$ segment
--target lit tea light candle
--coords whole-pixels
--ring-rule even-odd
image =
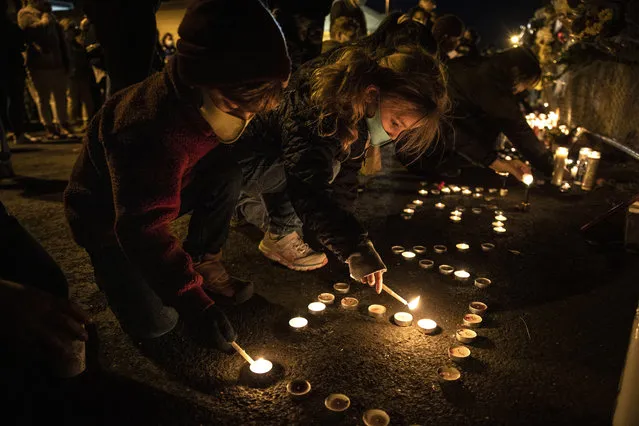
[[[431,334],[436,331],[437,327],[437,323],[434,320],[430,319],[420,319],[417,323],[418,329],[422,332],[426,334]]]
[[[410,214],[402,213],[401,216],[403,220],[411,220],[413,216],[414,215]]]
[[[461,375],[460,371],[453,367],[438,367],[437,373],[439,380],[443,382],[454,382],[460,379]]]
[[[308,305],[308,309],[309,313],[316,315],[320,315],[325,311],[326,307],[325,303],[319,302],[313,302]]]
[[[456,331],[455,336],[457,340],[458,341],[462,343],[469,343],[473,342],[476,338],[477,337],[477,333],[473,330],[465,328],[461,328]]]
[[[435,252],[436,253],[441,254],[446,252],[447,251],[447,247],[443,245],[435,245],[433,248]]]
[[[424,196],[428,195],[428,190],[425,189],[421,189],[418,191],[419,195]]]
[[[498,192],[498,189],[496,188],[489,188],[488,192],[491,194],[494,194]]]
[[[404,257],[404,259],[411,260],[416,257],[416,254],[414,252],[410,251],[405,251],[401,253],[402,257]]]
[[[418,206],[414,203],[408,203],[406,206],[406,208],[415,210],[417,207]]]
[[[345,297],[341,300],[341,304],[342,308],[349,310],[355,310],[358,306],[359,302],[358,299],[351,297]]]
[[[350,399],[346,395],[342,394],[330,394],[325,400],[325,405],[328,410],[335,412],[342,412],[350,407]]]
[[[439,195],[440,194],[440,190],[438,189],[432,189],[431,192],[431,194],[435,195]]]
[[[450,215],[453,216],[460,216],[460,218],[463,214],[462,211],[461,211],[457,209],[456,209],[452,211],[451,211]]]
[[[344,294],[348,293],[350,289],[350,285],[346,283],[335,283],[333,287],[336,293],[343,294]]]
[[[385,306],[377,304],[373,304],[368,307],[368,312],[369,316],[376,318],[381,318],[385,315],[387,310]]]
[[[470,313],[482,316],[486,311],[487,311],[488,307],[485,303],[476,301],[469,303],[469,309]]]
[[[286,389],[289,394],[294,397],[301,397],[306,395],[310,392],[311,388],[311,384],[306,380],[297,379],[292,381],[288,383]]]
[[[494,221],[496,222],[492,222],[492,226],[495,228],[500,227],[504,227],[504,223],[499,221]]]
[[[303,317],[294,317],[289,320],[289,325],[293,330],[298,331],[303,329],[307,327],[308,323],[307,319]]]
[[[421,206],[423,205],[423,201],[418,199],[416,199],[412,201],[412,205],[413,204],[417,206]]]
[[[462,206],[458,206],[454,209],[457,210],[463,213],[464,211],[465,213],[466,208]]]
[[[490,279],[482,277],[475,279],[474,285],[479,288],[485,288],[491,285],[492,281]]]
[[[452,266],[448,265],[440,265],[439,268],[440,273],[443,275],[449,275],[453,273],[454,272],[454,268]]]
[[[435,204],[435,208],[441,210],[442,210],[447,206],[443,203],[439,202]]]
[[[441,189],[441,193],[444,194],[449,194],[451,193],[451,189],[448,187],[444,187]]]
[[[498,214],[495,216],[495,220],[498,221],[504,222],[507,221],[507,217],[506,217],[502,214]]]
[[[473,198],[477,199],[482,198],[483,195],[480,193],[474,193],[473,196]]]
[[[335,299],[335,296],[331,293],[320,293],[322,294],[318,295],[318,301],[323,303],[327,305],[329,304],[333,304]]]
[[[475,190],[475,192],[480,193],[484,192],[484,188],[482,187],[476,187]]]
[[[483,321],[481,316],[480,316],[476,314],[466,314],[463,318],[463,325],[468,327],[475,328],[479,327]]]
[[[384,411],[379,409],[370,409],[365,411],[362,418],[363,422],[365,426],[388,426],[390,423],[390,418],[388,414]]]
[[[422,254],[426,252],[426,247],[421,245],[417,245],[413,247],[413,250],[415,253]]]
[[[565,182],[561,184],[560,188],[560,192],[566,192],[570,190],[571,189],[571,185],[567,182]]]
[[[451,189],[454,193],[458,193],[462,191],[462,189],[458,186],[452,186]]]
[[[434,265],[434,261],[427,259],[423,259],[419,261],[419,266],[423,269],[431,269]]]
[[[454,223],[460,223],[462,220],[463,219],[459,216],[450,216],[449,219]]]
[[[428,185],[428,182],[424,181],[420,181],[420,186],[425,187]]]
[[[470,249],[470,245],[466,243],[457,243],[456,246],[457,250],[461,252],[465,252],[469,250]]]
[[[470,277],[470,273],[468,271],[462,270],[458,270],[454,272],[455,278],[456,280],[461,281],[465,281]]]
[[[505,234],[506,233],[506,229],[502,226],[500,227],[494,227],[493,230],[496,234],[501,235]]]
[[[414,214],[415,210],[411,208],[405,208],[404,210],[403,208],[403,213],[411,215]]]
[[[261,358],[257,359],[256,359],[254,363],[250,365],[250,371],[256,374],[264,374],[269,372],[272,370],[273,364],[268,360]]]
[[[473,192],[469,189],[466,189],[462,190],[462,195],[466,196],[470,196],[472,193]]]
[[[400,254],[405,251],[405,249],[404,247],[399,245],[394,245],[396,246],[392,246],[391,249],[395,254]]]
[[[502,197],[506,197],[508,194],[509,190],[505,188],[503,188],[499,190],[499,195]]]
[[[461,189],[464,190],[470,190],[470,187],[465,185],[466,186],[461,186]]]
[[[498,209],[494,210],[494,212],[495,216],[502,215],[505,213],[501,210],[496,210]]]
[[[472,208],[472,213],[475,214],[481,214],[482,210],[481,208],[475,207],[476,208]]]
[[[448,350],[450,359],[456,362],[460,362],[465,361],[469,356],[470,358],[471,353],[470,349],[465,346],[462,345],[458,346],[452,347]]]
[[[413,320],[413,318],[412,314],[405,312],[396,312],[393,317],[395,324],[402,327],[406,327],[411,325]]]
[[[481,245],[482,251],[487,252],[493,250],[495,247],[495,245],[491,243],[482,243]]]

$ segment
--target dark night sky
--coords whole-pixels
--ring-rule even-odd
[[[509,33],[516,31],[520,25],[524,25],[532,16],[535,10],[543,6],[543,0],[437,0],[439,14],[452,13],[460,17],[467,26],[474,27],[482,36],[481,46],[492,43],[499,47],[506,47]],[[404,11],[417,4],[418,0],[390,0],[391,10],[400,10]],[[366,5],[378,11],[384,12],[384,0],[367,0]]]

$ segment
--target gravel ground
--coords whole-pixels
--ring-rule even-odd
[[[521,185],[510,181],[510,195],[490,201],[454,195],[424,197],[424,206],[408,221],[399,218],[402,207],[416,197],[420,179],[397,169],[369,181],[357,202],[357,214],[368,226],[377,247],[389,268],[385,282],[408,299],[421,295],[421,306],[414,312],[415,318],[433,318],[441,326],[437,335],[425,336],[412,327],[400,328],[387,319],[376,320],[365,315],[368,304],[379,303],[389,308],[387,318],[404,307],[386,294],[377,295],[367,287],[351,282],[351,295],[361,302],[357,311],[345,311],[333,304],[322,317],[308,316],[306,306],[321,292],[331,291],[334,282],[347,280],[347,270],[334,259],[320,271],[302,273],[287,270],[266,260],[257,249],[260,236],[256,229],[242,228],[232,231],[224,254],[230,271],[255,281],[257,294],[246,305],[227,311],[239,334],[238,342],[254,357],[264,356],[276,364],[271,376],[257,381],[239,356],[223,354],[197,346],[180,328],[152,343],[135,342],[124,335],[94,282],[87,255],[71,240],[63,215],[61,195],[78,149],[78,144],[52,144],[16,149],[13,165],[20,176],[15,182],[0,182],[0,198],[9,209],[58,261],[68,278],[73,298],[94,316],[98,329],[101,372],[70,384],[47,385],[47,390],[24,398],[34,404],[48,403],[46,413],[25,404],[34,413],[16,422],[26,424],[40,413],[49,421],[61,415],[60,424],[234,424],[241,425],[362,424],[361,417],[366,408],[386,409],[393,424],[478,425],[609,424],[638,296],[637,257],[626,253],[615,242],[622,216],[607,223],[593,236],[605,236],[612,244],[593,246],[577,231],[581,225],[638,190],[639,168],[629,163],[602,168],[601,175],[617,180],[587,194],[579,192],[564,194],[545,187],[532,188],[530,213],[515,211],[524,194]],[[446,353],[470,301],[483,301],[490,306],[469,360],[458,366],[462,373],[461,383],[441,387],[435,374],[438,367],[452,364]],[[421,257],[467,269],[473,278],[483,275],[493,280],[492,287],[481,289],[417,267]],[[324,408],[324,398],[332,392],[349,395],[352,406],[342,415],[333,415]],[[499,185],[496,175],[466,172],[455,184],[492,188]],[[292,400],[286,393],[286,382],[297,377],[310,381],[313,389],[306,399]],[[494,217],[485,205],[497,204],[507,215],[507,235],[495,238],[490,227]],[[408,248],[420,243],[429,249],[416,260],[406,261],[389,250],[397,243]],[[288,329],[288,319],[299,314],[309,318],[309,328],[296,334]],[[462,222],[454,225],[448,218],[450,210],[457,205],[466,207]],[[487,253],[480,251],[480,242],[495,242],[496,249]],[[455,244],[463,241],[471,245],[468,254],[455,251]],[[175,232],[184,235],[188,217],[175,223]],[[448,253],[434,254],[433,244],[448,245]],[[448,206],[441,212],[433,207],[439,199]],[[472,206],[483,206],[480,215],[469,212]]]

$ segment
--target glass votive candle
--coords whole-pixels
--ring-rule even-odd
[[[314,315],[322,315],[326,308],[326,306],[324,303],[320,302],[313,302],[308,305],[308,312]]]
[[[396,312],[393,317],[395,324],[402,327],[406,327],[411,325],[413,320],[413,318],[412,314],[405,312]]]
[[[335,296],[331,293],[321,293],[318,297],[318,301],[323,303],[326,305],[333,304],[335,300]]]
[[[306,328],[308,324],[308,320],[306,318],[302,317],[294,317],[289,320],[289,326],[290,326],[292,330],[297,331],[302,330]]]
[[[439,202],[435,204],[435,208],[439,210],[442,210],[446,207],[444,203]]]
[[[453,273],[454,272],[454,268],[452,266],[448,265],[440,265],[439,268],[439,272],[443,275],[449,275]]]
[[[422,319],[418,320],[417,325],[418,329],[425,334],[431,334],[436,331],[437,327],[437,323],[434,320],[430,319]]]
[[[414,252],[410,251],[405,251],[401,253],[402,257],[407,260],[411,260],[415,258],[416,256],[416,254]]]
[[[450,216],[449,218],[451,222],[456,223],[460,223],[462,220],[461,216]]]
[[[456,246],[457,250],[461,252],[466,252],[470,249],[470,245],[464,242],[456,244]]]
[[[502,235],[506,233],[506,229],[502,226],[500,227],[494,227],[493,229],[494,233],[498,235]]]
[[[468,271],[462,270],[458,270],[454,272],[455,279],[459,281],[466,281],[470,277],[470,273]]]
[[[447,251],[447,247],[444,245],[437,245],[433,246],[435,253],[440,254],[444,253]]]

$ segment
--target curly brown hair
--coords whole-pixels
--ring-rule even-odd
[[[445,73],[439,61],[417,46],[399,48],[395,53],[383,57],[377,61],[368,56],[360,47],[350,46],[337,51],[333,62],[314,71],[311,82],[312,86],[311,101],[319,111],[318,127],[321,136],[339,138],[345,149],[358,138],[357,123],[365,117],[367,101],[366,89],[373,85],[378,88],[382,99],[386,99],[407,102],[421,118],[410,130],[402,132],[397,140],[402,140],[401,151],[417,157],[426,151],[433,140],[438,137],[440,121],[449,109],[449,100],[447,94]]]

